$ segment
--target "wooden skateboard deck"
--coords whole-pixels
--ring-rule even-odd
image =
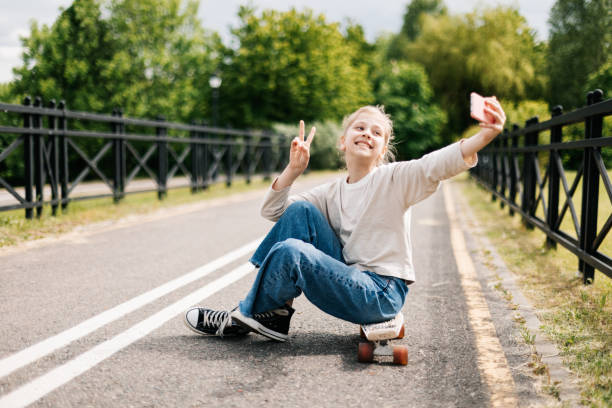
[[[399,313],[394,319],[384,322],[360,326],[361,337],[367,339],[369,342],[360,342],[358,352],[358,362],[371,363],[378,357],[389,356],[393,358],[393,363],[400,365],[407,365],[408,361],[408,350],[406,346],[398,345],[393,346],[389,343],[395,339],[401,339],[404,335],[404,321],[403,314]]]

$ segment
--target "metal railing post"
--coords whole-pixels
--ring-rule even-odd
[[[262,156],[264,167],[264,181],[271,181],[271,167],[272,153],[271,138],[266,132],[262,138],[261,137],[261,142],[263,142],[263,151]]]
[[[44,163],[43,146],[44,140],[42,134],[33,134],[34,158],[34,175],[36,195],[36,217],[39,218],[42,216],[44,196],[44,183],[43,179],[44,175]],[[40,114],[33,114],[33,127],[36,129],[42,129],[42,119]],[[34,101],[34,108],[42,108],[42,98],[38,95]]]
[[[158,178],[158,199],[161,200],[166,196],[167,192],[168,161],[168,154],[167,141],[163,140],[166,136],[166,127],[162,126],[156,127],[156,136],[161,139],[157,141],[158,164],[157,168],[158,172],[157,176]],[[164,116],[158,116],[157,120],[161,122],[165,121]]]
[[[34,182],[33,175],[33,157],[32,134],[23,134],[24,144],[24,192],[26,205],[31,205],[33,202],[33,186]],[[28,113],[23,113],[24,127],[30,129],[32,128],[32,115]],[[25,208],[25,215],[26,219],[33,219],[33,211],[32,207]],[[31,105],[31,96],[26,96],[22,104],[27,107]]]
[[[63,112],[63,114],[59,119],[59,128],[61,132],[59,139],[60,151],[60,173],[59,177],[61,185],[61,202],[62,212],[67,211],[68,201],[69,166],[68,159],[69,161],[68,152],[68,145],[67,136],[65,135],[67,128],[67,121],[65,116],[66,104],[64,100],[60,100],[59,107]]]
[[[509,156],[510,164],[510,178],[509,195],[509,199],[512,204],[516,205],[516,198],[518,190],[518,161],[517,156],[515,151],[511,151]],[[519,125],[514,123],[512,127],[511,138],[511,148],[514,149],[518,148],[518,137],[517,133],[519,129]],[[513,207],[509,207],[509,215],[513,216],[515,212]]]
[[[498,175],[499,177],[498,168],[498,155],[494,150],[490,155],[491,160],[493,169],[491,175],[492,175],[491,184],[490,184],[493,191],[491,197],[491,201],[494,202],[497,200],[496,192],[498,192]],[[497,138],[491,145],[494,148],[499,146]]]
[[[59,104],[59,109],[61,109],[63,113],[59,120],[59,128],[61,132],[59,140],[60,148],[60,176],[59,176],[62,194],[62,213],[68,209],[68,182],[70,179],[70,175],[68,171],[68,142],[66,134],[66,130],[68,130],[68,122],[66,119],[66,101],[61,100]]]
[[[253,134],[249,133],[245,140],[246,140],[246,151],[244,161],[245,159],[246,175],[246,183],[249,184],[251,183],[252,171],[252,166],[253,144]]]
[[[560,159],[559,151],[555,149],[551,149],[549,153],[549,165],[548,205],[547,223],[548,227],[555,232],[559,230],[555,227],[557,223],[559,214],[559,201],[560,179],[560,175],[557,163]],[[562,125],[559,125],[552,128],[550,134],[550,143],[552,144],[562,142]],[[552,111],[552,117],[560,116],[563,110],[561,106],[557,104]],[[547,235],[546,242],[547,247],[552,248],[556,248],[558,243]]]
[[[113,192],[113,201],[118,204],[124,194],[124,182],[125,178],[124,150],[123,141],[120,136],[122,133],[122,123],[118,121],[116,122],[111,122],[111,127],[112,133],[116,134],[118,137],[113,140],[114,175]],[[112,111],[112,116],[119,118],[121,117],[120,110],[117,108]]]
[[[119,140],[120,148],[120,178],[121,182],[120,184],[121,188],[120,193],[120,197],[122,200],[125,196],[125,192],[127,175],[127,148],[126,141],[123,136],[126,134],[125,125],[122,118],[123,116],[123,112],[122,108],[118,108],[118,117],[120,118],[119,127],[119,132],[121,136]]]
[[[198,170],[198,155],[199,145],[192,140],[197,138],[197,133],[195,130],[191,130],[189,136],[192,141],[190,143],[191,169],[191,176],[190,185],[192,194],[198,192],[198,177],[199,179]],[[191,126],[196,126],[196,121],[191,121]]]
[[[503,133],[500,135],[501,137],[498,142],[500,150],[501,178],[500,193],[502,197],[506,198],[507,174],[507,168],[506,164],[507,162],[507,152],[508,130],[504,129]],[[505,201],[502,199],[500,202],[500,208],[503,209],[505,205]]]
[[[58,202],[59,196],[58,192],[59,174],[59,138],[57,132],[57,116],[49,115],[48,120],[48,127],[53,133],[51,137],[51,144],[52,148],[50,157],[52,162],[49,164],[52,174],[48,175],[51,180],[51,194],[52,202],[51,207],[53,216],[57,216]],[[49,108],[56,110],[56,102],[53,98],[49,103]]]
[[[211,178],[209,175],[210,159],[209,161],[210,155],[210,147],[208,143],[205,142],[200,145],[200,155],[201,157],[200,162],[202,178],[202,189],[207,189],[211,183]],[[199,135],[202,138],[208,138],[209,134],[203,133]],[[206,122],[202,122],[201,126],[206,126],[207,124]]]
[[[599,176],[597,167],[594,156],[594,151],[600,148],[590,147],[586,147],[584,151],[584,169],[582,197],[581,220],[580,249],[589,254],[593,253],[593,245],[597,231],[597,219],[599,195]],[[585,123],[585,139],[601,138],[602,134],[603,117],[600,115],[588,118]],[[583,281],[586,285],[592,283],[594,279],[594,267],[581,260],[579,262],[579,269],[583,274]],[[590,105],[600,102],[603,97],[603,92],[599,89],[593,92],[589,92],[587,96],[587,104]]]
[[[532,229],[535,227],[528,220],[528,216],[535,216],[535,205],[534,207],[536,188],[536,172],[534,160],[536,153],[534,152],[525,152],[523,164],[523,192],[521,210],[528,215],[523,217],[523,223],[527,229]],[[529,147],[537,145],[538,132],[528,132],[525,136],[525,147]],[[526,121],[526,129],[538,123],[538,118],[534,117]]]
[[[233,166],[233,146],[232,142],[229,137],[224,138],[228,143],[226,151],[225,163],[226,171],[226,187],[231,187],[233,175],[233,170],[232,172]]]

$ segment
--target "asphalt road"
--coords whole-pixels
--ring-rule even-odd
[[[135,221],[88,230],[30,248],[0,254],[0,405],[23,401],[38,407],[202,407],[209,406],[240,407],[252,406],[293,407],[346,406],[407,407],[479,407],[495,405],[490,398],[492,385],[484,380],[478,365],[475,335],[468,320],[468,309],[450,243],[449,223],[441,190],[413,208],[412,231],[417,282],[411,286],[404,311],[406,321],[406,338],[396,341],[409,347],[409,364],[405,367],[382,364],[363,365],[357,362],[358,326],[324,315],[302,297],[296,300],[289,341],[281,345],[254,334],[236,340],[198,336],[184,327],[182,310],[194,302],[212,308],[232,309],[248,290],[255,274],[243,272],[250,252],[230,258],[227,254],[265,235],[272,224],[258,216],[263,191]],[[508,311],[488,290],[486,296],[516,387],[516,394],[521,407],[540,404],[531,380],[519,367],[527,361],[529,351],[514,340]],[[165,284],[182,277],[224,256],[228,262],[204,276],[188,279],[171,290],[152,295],[141,305],[117,311],[105,324],[79,329],[83,335],[71,341],[65,331]],[[57,344],[39,358],[35,347],[51,337]],[[321,179],[295,186],[301,190],[320,183]]]

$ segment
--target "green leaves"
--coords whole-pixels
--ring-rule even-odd
[[[242,7],[239,13],[241,20],[240,25],[232,30],[237,49],[224,48],[225,61],[232,61],[221,66],[223,82],[221,89],[222,115],[224,121],[235,126],[266,126],[272,122],[297,123],[299,119],[312,120],[339,119],[348,112],[372,100],[371,85],[367,77],[368,65],[354,63],[361,54],[365,59],[367,52],[363,50],[364,42],[360,42],[358,30],[352,29],[347,37],[343,37],[338,23],[328,23],[323,15],[314,15],[311,10],[299,11],[293,9],[286,12],[267,10],[257,15],[253,9]]]
[[[417,62],[424,66],[427,73],[437,101],[448,114],[449,123],[444,143],[450,142],[452,133],[458,134],[469,125],[469,92],[476,91],[485,95],[491,95],[515,101],[525,98],[536,98],[541,97],[546,83],[543,60],[543,48],[536,43],[533,32],[515,8],[499,7],[479,10],[462,15],[448,15],[441,11],[421,14],[419,19],[420,31],[413,42],[405,42],[403,51],[398,54],[403,55],[407,60]]]
[[[433,93],[426,74],[424,68],[418,64],[402,62],[392,62],[380,73],[381,77],[376,99],[380,104],[384,104],[386,112],[390,114],[394,122],[395,144],[398,160],[407,160],[419,157],[426,151],[440,146],[440,132],[446,121],[446,116],[433,101]]]
[[[548,55],[548,73],[550,77],[550,103],[555,105],[560,104],[568,111],[586,104],[585,86],[590,76],[594,74],[606,64],[612,62],[612,14],[609,0],[557,0],[551,11],[549,19],[550,31],[550,37]]]
[[[130,116],[155,117],[163,114],[168,120],[185,121],[210,115],[208,104],[209,98],[208,79],[215,68],[211,51],[220,44],[219,36],[205,33],[196,17],[198,1],[166,0],[116,0],[101,2],[94,0],[79,0],[63,11],[51,27],[33,25],[29,37],[24,39],[23,66],[15,70],[17,78],[12,88],[15,94],[43,95],[45,99],[65,99],[70,109],[100,112],[109,112],[118,105]]]

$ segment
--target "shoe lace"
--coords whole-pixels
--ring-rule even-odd
[[[257,319],[262,319],[287,316],[289,315],[289,313],[286,309],[280,308],[279,309],[275,309],[268,311],[260,313],[254,314],[253,317]]]
[[[216,335],[223,337],[223,332],[227,325],[230,323],[231,319],[230,314],[226,311],[213,311],[204,314],[203,319],[203,326],[218,326],[217,330]]]
[[[268,312],[256,313],[258,314],[253,314],[253,317],[256,319],[263,319],[270,318],[276,316],[276,314],[272,311],[266,311]]]

